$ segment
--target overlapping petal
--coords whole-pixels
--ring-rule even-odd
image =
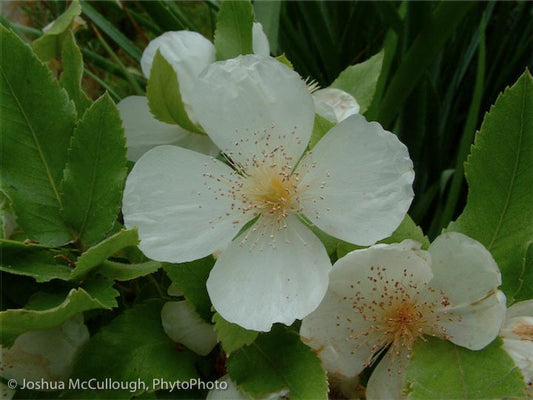
[[[209,65],[215,61],[215,50],[213,44],[199,33],[190,31],[170,31],[163,34],[151,41],[145,49],[141,59],[141,67],[144,75],[148,78],[150,74],[152,63],[158,49],[164,58],[172,65],[178,76],[182,97],[185,103],[190,104],[190,100],[195,88],[195,80],[199,73]]]
[[[260,156],[263,150],[271,151],[276,148],[284,152],[294,165],[306,147],[310,137],[314,121],[314,108],[312,98],[305,84],[296,72],[272,58],[255,55],[247,55],[212,64],[199,78],[193,101],[193,106],[201,124],[211,138],[220,149],[230,155],[232,159],[247,166],[254,156]]]
[[[252,30],[253,40],[253,53],[258,55],[265,56],[270,56],[270,47],[267,36],[264,32],[262,25],[258,22],[254,22]]]
[[[150,112],[148,104],[147,98],[143,96],[130,96],[123,99],[117,104],[124,127],[128,150],[128,160],[137,161],[144,153],[154,147],[167,144],[172,145],[176,145],[187,136],[192,134],[177,125],[173,125],[162,122],[155,119]]]
[[[432,268],[435,275],[430,286],[444,291],[452,306],[467,305],[481,300],[495,291],[501,283],[501,275],[497,265],[489,251],[480,243],[463,234],[455,232],[451,232],[439,235],[428,249],[432,256],[433,262]]]
[[[309,187],[302,196],[303,204],[303,213],[316,225],[330,235],[358,245],[370,245],[390,235],[402,221],[413,199],[412,183],[414,179],[413,165],[406,148],[395,135],[385,130],[376,122],[369,123],[362,115],[352,115],[329,131],[302,161],[298,169],[304,176],[301,185]]]
[[[208,292],[214,307],[224,319],[248,329],[260,331],[269,331],[273,323],[280,322],[289,325],[296,319],[301,319],[315,309],[323,298],[327,288],[327,275],[331,265],[325,249],[319,239],[294,216],[289,216],[286,228],[277,228],[269,222],[260,219],[242,236],[237,238],[222,252],[209,276],[207,283]],[[282,229],[274,234],[273,229]]]
[[[393,400],[399,400],[405,398],[402,393],[406,368],[408,359],[406,354],[396,355],[389,351],[377,365],[369,379],[366,389],[366,399]]]
[[[179,262],[191,261],[208,255],[226,246],[247,220],[242,214],[231,211],[231,205],[234,201],[229,194],[227,182],[233,175],[233,171],[224,164],[210,157],[175,146],[160,146],[151,150],[138,160],[127,179],[123,199],[123,209],[125,225],[129,228],[138,227],[140,242],[139,248],[149,257],[158,261]]]
[[[313,97],[316,113],[332,122],[338,123],[350,116],[359,113],[360,108],[355,98],[348,93],[342,90],[334,88],[327,88],[323,89],[320,89],[313,92]]]

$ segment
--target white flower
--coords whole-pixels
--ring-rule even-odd
[[[533,300],[528,300],[513,304],[507,311],[505,322],[500,334],[504,342],[504,348],[514,360],[516,364],[521,370],[528,388],[530,396],[533,396],[533,304]]]
[[[161,311],[161,315],[162,325],[166,334],[175,342],[183,344],[188,348],[198,354],[204,356],[210,353],[217,343],[217,337],[215,332],[213,326],[203,320],[187,301],[173,301],[165,303]]]
[[[318,308],[303,320],[300,332],[304,340],[317,351],[326,369],[331,373],[351,377],[356,375],[376,360],[386,350],[386,354],[375,368],[369,380],[366,393],[368,399],[402,398],[403,377],[414,343],[425,335],[436,336],[472,350],[482,349],[497,336],[505,315],[505,295],[497,289],[501,282],[500,272],[490,253],[478,242],[460,233],[448,233],[440,236],[432,243],[428,251],[420,250],[420,244],[409,239],[395,245],[377,245],[350,253],[336,262],[330,273],[330,284],[327,294]]]
[[[207,281],[208,292],[215,308],[224,319],[252,330],[268,331],[274,322],[289,324],[315,310],[326,292],[330,262],[322,242],[297,218],[301,213],[328,234],[356,244],[369,245],[391,234],[404,217],[413,197],[412,186],[414,174],[406,147],[392,134],[375,122],[369,123],[360,115],[351,116],[336,126],[299,162],[311,135],[314,118],[313,100],[304,83],[294,71],[270,57],[247,55],[211,65],[197,82],[193,104],[200,122],[217,146],[224,151],[233,168],[213,158],[173,146],[160,146],[146,153],[136,164],[126,182],[123,206],[126,227],[138,227],[141,240],[140,248],[151,259],[172,262],[184,262],[197,259],[223,249]],[[232,241],[241,228],[256,217],[257,221],[243,235]]]
[[[26,332],[17,337],[13,345],[9,348],[0,347],[0,376],[6,379],[14,379],[21,383],[23,379],[34,381],[43,379],[50,382],[67,379],[71,372],[75,358],[81,348],[89,339],[89,332],[83,321],[83,316],[80,314],[58,327],[50,329]]]
[[[120,101],[117,106],[124,124],[128,150],[128,160],[137,161],[142,154],[154,147],[167,144],[180,146],[206,154],[215,155],[219,152],[208,136],[193,133],[177,125],[168,124],[157,120],[152,115],[149,110],[147,98],[143,96],[129,96]],[[145,49],[141,59],[141,66],[144,76],[149,78],[154,57],[159,49],[161,54],[173,67],[177,74],[182,98],[184,102],[186,111],[193,122],[198,122],[191,104],[191,98],[194,92],[196,78],[204,69],[215,61],[215,49],[212,43],[197,32],[187,31],[171,31],[163,34],[151,41]],[[268,56],[270,51],[268,41],[260,23],[253,23],[253,49],[255,53]]]

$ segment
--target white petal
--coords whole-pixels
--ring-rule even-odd
[[[431,257],[428,251],[420,250],[421,244],[409,239],[397,244],[386,245],[380,244],[349,253],[335,263],[330,274],[330,290],[334,291],[340,296],[353,297],[355,291],[359,291],[361,295],[368,299],[376,298],[376,282],[380,288],[385,285],[391,289],[390,294],[394,294],[392,288],[396,282],[400,282],[400,286],[413,289],[413,293],[418,291],[430,282],[433,276],[431,269]],[[371,278],[378,279],[375,283]]]
[[[176,143],[177,147],[178,146],[198,152],[204,154],[208,155],[215,156],[219,153],[219,149],[207,135],[203,135],[194,133],[189,133]]]
[[[165,332],[174,342],[181,343],[191,350],[200,355],[205,356],[210,353],[217,343],[217,336],[212,325],[205,322],[192,308],[186,301],[174,301],[165,303],[161,311],[161,315],[162,325]]]
[[[314,99],[316,113],[332,122],[338,123],[350,116],[359,113],[359,105],[352,95],[339,89],[333,88],[325,88],[313,92],[313,101]]]
[[[174,31],[165,33],[151,41],[145,49],[141,59],[141,67],[144,74],[148,79],[151,70],[153,59],[158,49],[162,55],[173,67],[177,73],[183,100],[186,104],[190,104],[191,96],[195,88],[195,80],[202,70],[215,61],[215,50],[213,44],[208,40],[198,33],[190,31]]]
[[[270,56],[270,48],[267,36],[265,34],[261,23],[257,22],[253,22],[253,28],[252,32],[253,36],[253,52],[258,55],[266,56]]]
[[[471,305],[466,305],[456,308],[451,308],[446,315],[441,315],[441,320],[440,325],[445,329],[445,333],[450,336],[449,340],[454,343],[472,350],[480,350],[492,342],[496,337],[504,321],[506,308],[506,299],[503,293],[499,291],[495,291],[484,299]],[[475,286],[474,282],[471,287]],[[461,280],[460,276],[457,280]]]
[[[260,331],[269,331],[273,323],[280,322],[289,325],[297,319],[301,319],[316,308],[324,296],[327,288],[328,280],[327,275],[331,265],[326,250],[317,237],[294,216],[288,216],[287,227],[283,229],[263,227],[267,223],[261,219],[245,233],[245,238],[241,237],[236,238],[218,259],[207,281],[207,288],[214,307],[224,319],[248,329]]]
[[[406,148],[396,136],[386,131],[376,122],[369,123],[362,115],[352,115],[329,131],[302,161],[298,171],[303,176],[301,185],[310,187],[302,194],[303,206],[303,213],[322,230],[333,236],[358,245],[369,245],[390,235],[397,227],[403,219],[413,198],[412,182],[414,178],[413,165]]]
[[[149,151],[138,160],[127,179],[123,199],[123,210],[125,225],[129,228],[138,227],[140,242],[139,248],[150,258],[160,261],[175,262],[191,261],[208,255],[226,245],[247,221],[244,216],[232,214],[231,205],[234,201],[230,195],[230,188],[226,182],[233,177],[233,171],[224,164],[210,157],[175,146],[159,146]]]
[[[512,318],[526,316],[533,317],[533,300],[526,300],[515,303],[508,308],[506,314],[506,321]]]
[[[303,319],[300,332],[303,341],[317,352],[325,369],[331,374],[340,376],[353,377],[360,373],[371,356],[373,347],[379,339],[374,335],[363,336],[357,334],[369,330],[371,323],[363,319],[362,315],[354,311],[352,303],[344,300],[342,296],[329,290],[317,309]]]
[[[18,336],[13,345],[8,349],[0,347],[0,366],[1,376],[7,379],[14,379],[20,382],[24,379],[35,381],[42,379],[49,381],[55,381],[65,379],[70,375],[75,358],[81,348],[89,339],[89,333],[80,314],[60,326],[52,329],[46,330],[31,331]]]
[[[381,360],[372,373],[369,379],[366,389],[366,396],[367,400],[398,400],[406,398],[402,394],[407,363],[408,358],[406,354],[402,354],[395,356],[392,352],[388,352],[385,357]]]
[[[143,154],[154,147],[167,144],[176,145],[187,136],[192,134],[178,126],[164,123],[155,119],[150,112],[148,104],[147,98],[143,96],[130,96],[123,99],[117,104],[124,127],[128,150],[128,160],[137,161]]]
[[[493,292],[501,283],[501,275],[497,265],[489,251],[481,244],[465,235],[455,232],[451,232],[440,235],[430,246],[428,251],[432,254],[433,262],[432,268],[434,275],[431,286],[444,292],[453,306],[472,303],[481,299]]]
[[[259,156],[264,149],[269,153],[275,149],[279,152],[284,152],[294,165],[306,147],[311,134],[314,120],[314,108],[311,96],[306,86],[297,73],[273,58],[260,56],[251,54],[213,64],[200,76],[193,101],[193,105],[200,123],[218,147],[230,155],[233,159],[242,164],[246,164],[253,156]]]
[[[525,381],[528,385],[530,392],[530,396],[533,395],[533,341],[518,340],[508,339],[504,339],[504,348],[513,359],[515,363],[520,369]]]

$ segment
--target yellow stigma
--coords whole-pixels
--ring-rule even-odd
[[[298,192],[298,174],[291,175],[289,167],[279,167],[275,165],[261,165],[247,171],[247,178],[241,190],[241,201],[246,205],[247,209],[254,210],[256,215],[274,216],[278,222],[287,217],[290,213],[297,212],[299,207]]]

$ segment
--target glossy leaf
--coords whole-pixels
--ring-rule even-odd
[[[195,308],[199,315],[207,322],[211,322],[211,302],[206,287],[206,282],[210,272],[214,265],[214,259],[210,256],[205,258],[191,262],[179,264],[165,264],[164,268],[169,277]]]
[[[81,241],[84,246],[90,246],[102,240],[111,229],[117,216],[121,203],[123,187],[127,172],[126,167],[126,154],[125,139],[119,112],[108,94],[105,94],[89,108],[76,128],[72,140],[64,173],[64,179],[62,184],[63,200],[63,214],[65,219],[76,234],[76,239]]]
[[[221,5],[217,21],[214,42],[217,60],[224,60],[236,57],[241,54],[251,54],[253,50],[252,28],[254,19],[252,6],[249,0],[242,1],[236,0],[224,0]]]
[[[159,49],[154,56],[146,93],[150,110],[156,119],[171,124],[176,124],[192,132],[204,133],[199,127],[191,121],[185,109],[185,105],[182,100],[179,83],[176,72],[172,66],[161,54]]]
[[[533,79],[527,71],[521,77],[516,84],[499,96],[495,104],[485,117],[465,166],[465,173],[469,188],[467,204],[463,213],[448,229],[461,232],[481,242],[492,253],[502,272],[502,288],[510,303],[515,299],[530,298],[532,292],[531,285],[524,282],[526,275],[526,254],[533,241],[533,193],[531,186],[533,179],[533,95]]]
[[[2,167],[2,189],[12,202],[12,206],[17,216],[17,222],[30,238],[43,244],[54,246],[61,245],[71,240],[71,234],[63,220],[60,210],[63,204],[60,192],[60,186],[76,115],[75,109],[67,94],[52,77],[48,69],[38,60],[29,47],[20,40],[15,34],[0,26],[0,32],[2,53],[10,56],[0,57],[1,89],[0,116]]]
[[[104,261],[98,269],[98,273],[110,279],[121,281],[125,281],[135,279],[142,276],[145,276],[157,271],[161,266],[160,262],[152,261],[148,261],[143,263],[131,264],[127,264],[110,261]]]
[[[259,332],[245,329],[236,324],[228,322],[217,313],[213,314],[213,320],[218,339],[221,343],[222,347],[226,354],[229,354],[238,349],[253,342],[257,337]]]
[[[139,387],[131,393],[127,390],[103,390],[96,392],[88,390],[84,391],[79,390],[68,392],[67,398],[131,398],[133,394],[139,395],[146,391],[152,391],[158,388],[152,385],[154,379],[161,379],[166,382],[185,381],[198,376],[194,365],[197,358],[195,354],[188,350],[178,348],[164,332],[161,324],[160,315],[163,301],[157,300],[151,300],[128,309],[93,336],[79,356],[72,375],[73,379],[89,380],[93,378],[100,382],[109,379],[125,382],[136,382],[141,381],[147,383],[145,388]]]
[[[2,345],[10,346],[18,335],[30,330],[38,330],[51,328],[59,325],[81,312],[94,309],[110,309],[117,306],[115,298],[120,294],[112,286],[112,282],[106,279],[93,279],[80,288],[70,290],[66,296],[56,293],[40,293],[32,298],[25,308],[19,309],[12,309],[0,312],[0,320],[2,340]]]
[[[407,399],[452,399],[456,400],[489,399],[525,399],[525,385],[519,369],[515,366],[513,360],[502,347],[502,342],[499,338],[481,351],[473,351],[454,345],[449,342],[431,338],[427,342],[419,341],[414,348],[412,358],[408,364],[405,381],[404,390],[408,395]]]
[[[125,247],[136,246],[139,242],[137,231],[138,230],[135,229],[131,230],[122,230],[105,240],[90,248],[77,259],[76,263],[76,267],[72,272],[70,279],[73,280],[79,279],[95,268],[101,265],[106,259]]]
[[[322,367],[319,358],[309,347],[302,343],[297,333],[281,326],[275,326],[270,333],[261,333],[255,342],[232,353],[227,362],[227,369],[232,381],[236,383],[240,390],[255,398],[263,398],[268,394],[285,389],[290,389],[289,395],[291,399],[327,399],[328,388],[325,371]]]

